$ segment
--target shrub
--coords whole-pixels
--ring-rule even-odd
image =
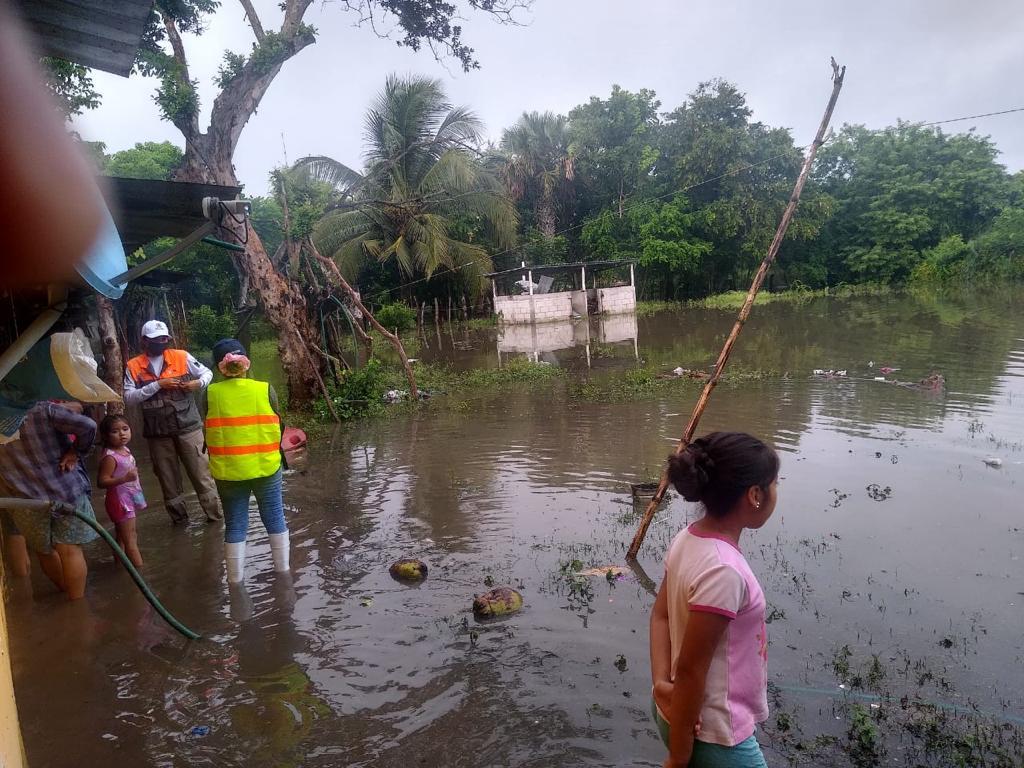
[[[379,360],[372,358],[362,368],[344,372],[339,385],[331,388],[332,401],[339,417],[344,420],[379,412],[383,407],[382,397],[388,386],[386,374]],[[321,398],[316,402],[315,411],[318,418],[328,422],[332,417],[325,401]]]
[[[407,331],[415,327],[416,321],[416,315],[415,310],[403,304],[393,303],[382,306],[374,315],[382,326],[390,331],[396,330],[400,333]]]
[[[196,348],[211,349],[218,340],[233,336],[235,329],[234,319],[228,314],[217,314],[209,305],[202,305],[188,311],[190,340]]]

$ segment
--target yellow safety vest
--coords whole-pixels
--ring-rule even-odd
[[[211,474],[215,479],[229,481],[249,480],[273,475],[281,466],[280,448],[281,436],[280,420],[271,407],[268,383],[242,378],[231,378],[210,385],[207,390],[208,410],[205,424]]]

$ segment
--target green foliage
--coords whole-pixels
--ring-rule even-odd
[[[540,265],[566,263],[568,259],[568,240],[563,236],[546,237],[535,229],[530,229],[527,233],[520,249],[522,259],[530,265]]]
[[[524,112],[517,123],[503,132],[499,151],[491,161],[499,170],[511,199],[520,202],[524,214],[523,221],[541,232],[544,237],[554,238],[559,228],[570,220],[575,193],[574,184],[576,153],[571,144],[567,118],[553,113]]]
[[[874,718],[869,710],[860,704],[855,703],[850,706],[851,716],[847,737],[849,741],[849,755],[854,766],[867,768],[880,765],[885,753],[878,727]]]
[[[160,85],[153,97],[163,118],[175,124],[186,123],[199,113],[199,101],[196,81],[185,79],[184,70],[172,57],[167,56],[160,72]]]
[[[47,75],[47,85],[56,98],[63,113],[68,117],[79,115],[86,110],[96,109],[100,102],[100,94],[96,91],[88,68],[82,65],[55,58],[43,58],[42,63]]]
[[[448,104],[441,82],[423,77],[400,78],[392,75],[366,115],[366,167],[363,174],[325,156],[300,159],[295,168],[313,179],[331,184],[339,196],[357,201],[328,212],[316,225],[313,235],[319,249],[335,259],[344,273],[354,277],[372,268],[373,262],[394,267],[398,281],[429,277],[440,270],[457,269],[474,295],[483,288],[482,276],[492,265],[483,241],[489,240],[504,250],[514,242],[517,219],[515,208],[501,190],[499,182],[480,162],[475,154],[465,148],[479,143],[482,124],[470,110]]]
[[[392,332],[396,330],[400,333],[410,330],[416,326],[416,312],[411,308],[401,303],[391,303],[383,306],[373,314],[380,324]]]
[[[214,83],[223,90],[232,80],[241,75],[246,62],[246,57],[240,54],[236,54],[230,51],[225,51],[222,63],[219,67]]]
[[[642,89],[634,94],[613,84],[611,95],[605,100],[594,97],[569,112],[569,132],[576,157],[575,172],[579,177],[584,209],[590,212],[614,201],[613,207],[617,211],[628,202],[633,202],[653,185],[652,172],[659,158],[658,137],[660,103],[652,90]]]
[[[133,148],[117,152],[106,159],[103,168],[105,174],[111,176],[144,179],[168,180],[183,161],[184,152],[169,141],[136,143]]]
[[[190,340],[196,348],[211,349],[218,340],[232,337],[235,332],[235,322],[232,316],[226,313],[220,314],[208,305],[201,305],[188,311],[188,317]]]
[[[383,396],[389,387],[389,375],[379,359],[372,358],[361,368],[344,372],[341,377],[340,385],[330,387],[330,392],[335,410],[340,418],[344,420],[380,413],[384,409]],[[324,399],[320,398],[315,404],[314,411],[319,420],[326,421],[333,419]]]
[[[273,198],[255,196],[251,198],[252,208],[250,214],[250,221],[263,243],[268,254],[273,255],[283,240],[283,213],[280,204]]]
[[[838,136],[820,152],[817,173],[819,184],[836,199],[836,212],[821,242],[836,253],[830,272],[837,277],[901,282],[907,279],[929,251],[945,239],[958,234],[964,243],[979,234],[1009,201],[1010,189],[1005,171],[996,162],[997,151],[989,139],[971,134],[947,135],[937,128],[903,123],[875,132],[861,126],[845,126]],[[934,257],[947,258],[952,242]]]

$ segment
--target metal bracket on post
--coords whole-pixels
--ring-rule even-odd
[[[125,284],[142,276],[169,261],[215,231],[227,216],[247,218],[251,210],[251,202],[246,200],[237,200],[223,201],[213,197],[204,197],[202,203],[202,212],[207,221],[201,226],[180,240],[172,247],[152,257],[111,279],[111,283],[115,285]]]

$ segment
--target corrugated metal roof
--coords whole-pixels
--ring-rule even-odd
[[[594,260],[596,261],[540,265],[515,267],[490,273],[486,273],[483,277],[492,278],[531,271],[534,275],[557,274],[579,271],[582,266],[590,273],[634,264],[635,260]]]
[[[110,191],[110,203],[121,239],[127,254],[159,237],[184,237],[206,222],[202,209],[202,199],[207,196],[225,200],[235,199],[240,191],[240,187],[195,183],[110,177],[104,180]]]
[[[17,0],[15,3],[35,37],[38,48],[44,54],[123,76],[130,73],[154,0]]]

